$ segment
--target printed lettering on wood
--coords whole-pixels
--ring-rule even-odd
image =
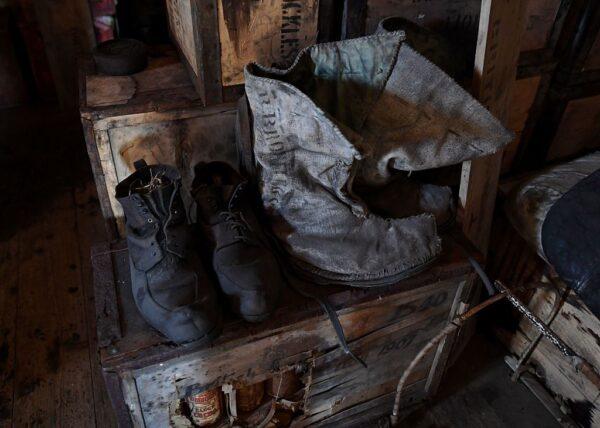
[[[169,23],[172,34],[195,74],[199,76],[198,64],[193,35],[193,29],[191,5],[191,0],[167,0],[168,15]]]
[[[316,43],[318,18],[318,0],[218,0],[219,33],[221,50],[221,76],[224,87],[243,83],[243,68],[247,63],[255,61],[261,65],[283,67],[290,66],[300,49]]]

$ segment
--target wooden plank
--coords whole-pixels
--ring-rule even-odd
[[[307,420],[314,422],[386,393],[395,391],[399,377],[415,355],[431,338],[438,329],[442,328],[447,318],[447,306],[443,311],[433,314],[424,315],[412,325],[402,328],[393,324],[352,343],[351,349],[364,360],[368,367],[366,369],[340,350],[336,349],[316,358],[312,384],[305,411]],[[408,380],[408,384],[426,379],[434,356],[429,354],[416,368]]]
[[[140,72],[129,76],[111,76],[88,73],[85,77],[85,92],[86,98],[85,109],[97,109],[111,106],[140,104],[150,100],[159,105],[166,98],[180,98],[182,103],[199,99],[198,95],[191,91],[192,83],[182,63],[168,52],[164,55],[149,59],[149,66]]]
[[[94,130],[99,131],[105,131],[114,128],[141,125],[147,123],[152,123],[181,120],[194,118],[207,117],[235,111],[235,103],[225,103],[217,106],[203,108],[196,106],[192,106],[170,109],[152,109],[140,112],[113,115],[94,121]]]
[[[549,44],[551,34],[562,0],[527,0],[527,4],[525,14],[526,18],[524,31],[522,37],[520,47],[521,51],[526,51],[544,48]]]
[[[140,392],[137,387],[136,382],[131,373],[124,373],[121,378],[121,387],[125,400],[127,403],[131,421],[133,427],[162,427],[169,426],[168,419],[165,420],[166,424],[158,425],[154,425],[152,420],[145,420],[144,418],[139,400],[139,396]]]
[[[365,27],[366,35],[374,32],[379,22],[384,18],[391,16],[401,16],[426,27],[440,32],[455,38],[459,38],[473,41],[476,39],[480,0],[431,0],[425,1],[403,0],[368,0]],[[350,4],[355,0],[349,0]]]
[[[112,239],[116,238],[117,234],[116,225],[110,199],[110,193],[106,186],[106,182],[95,139],[95,135],[91,121],[82,117],[82,123],[87,151],[93,175],[102,214],[105,220],[104,222],[107,235]]]
[[[106,347],[122,337],[120,325],[116,291],[114,287],[115,283],[111,260],[111,249],[109,245],[105,243],[100,243],[91,247],[91,262],[94,266],[93,277],[93,286],[90,290],[94,297],[94,309],[96,330],[98,346],[102,347]],[[90,263],[90,258],[85,261]]]
[[[550,146],[547,158],[548,161],[553,161],[578,155],[588,150],[596,149],[600,147],[600,95],[570,101],[567,105],[559,125],[555,136]]]
[[[343,376],[358,394],[370,394],[356,386],[366,382],[376,384],[393,372],[399,370],[398,364],[408,364],[411,355],[437,331],[437,327],[445,321],[456,291],[457,283],[449,281],[410,296],[390,297],[386,300],[366,303],[362,306],[341,311],[339,317],[352,349],[377,366],[369,371],[357,372],[354,360],[339,350],[336,335],[329,320],[323,316],[292,324],[286,328],[265,332],[266,335],[221,343],[217,342],[212,348],[134,371],[134,375],[146,424],[153,426],[164,426],[168,421],[168,409],[164,406],[157,406],[153,403],[169,403],[199,390],[209,389],[236,380],[253,383],[271,376],[273,372],[311,359],[311,354],[334,349],[315,360],[317,365],[316,380],[329,378],[332,370],[342,375],[340,382],[344,384]],[[377,395],[392,391],[398,379],[394,378],[391,383],[381,386]],[[348,397],[345,402],[349,405],[357,404],[360,397],[350,398],[350,392],[339,393]],[[367,314],[370,320],[379,319],[384,324],[361,323],[362,316]],[[313,411],[318,413],[329,404],[323,403]],[[368,377],[382,369],[387,375]],[[374,363],[385,357],[389,364]],[[325,394],[325,400],[331,399],[331,394]],[[318,393],[319,389],[314,389],[313,394]]]
[[[82,289],[85,301],[85,310],[87,325],[92,382],[92,389],[96,426],[101,427],[116,427],[116,419],[107,392],[100,365],[98,349],[98,341],[96,327],[96,315],[92,275],[92,269],[91,248],[93,243],[106,239],[106,232],[103,226],[103,222],[98,209],[98,200],[95,188],[91,181],[84,185],[75,189],[76,220],[79,243],[79,259]]]
[[[429,396],[435,396],[447,367],[451,364],[449,360],[450,351],[455,350],[456,352],[455,344],[460,335],[460,330],[449,335],[443,339],[437,347],[427,379],[426,387],[426,391]],[[453,321],[456,316],[464,310],[465,302],[471,287],[471,279],[461,282],[458,288],[447,317],[448,322]]]
[[[60,359],[60,333],[56,297],[52,291],[49,278],[51,273],[48,255],[59,236],[47,229],[43,220],[37,220],[21,230],[19,236],[20,249],[18,260],[19,268],[18,279],[17,312],[16,353],[19,357],[15,370],[15,394],[13,420],[14,426],[57,426],[60,403],[59,375]]]
[[[510,87],[515,79],[519,52],[518,46],[523,27],[524,8],[526,3],[524,0],[483,0],[481,8],[478,40],[476,53],[474,79],[474,90],[477,97],[491,112],[503,122],[507,121],[511,95]],[[462,226],[466,236],[482,254],[486,255],[488,246],[502,156],[501,152],[493,155],[463,163],[460,191],[460,199]]]
[[[94,32],[88,3],[84,0],[37,0],[33,2],[39,27],[41,31],[48,59],[61,106],[67,109],[74,109],[78,107],[78,73],[77,60],[83,55],[90,54],[95,42]]]
[[[359,37],[365,35],[366,31],[365,30],[368,0],[345,0],[342,19],[343,19],[341,33],[341,39],[349,39]]]
[[[574,370],[571,364],[569,364],[555,346],[542,339],[532,354],[530,360],[531,364],[537,368],[538,375],[560,404],[576,411],[570,413],[574,419],[584,426],[600,426],[600,403],[598,389],[586,382]],[[531,338],[519,330],[515,332],[508,332],[504,330],[497,330],[498,336],[514,355],[518,358],[530,343]],[[576,409],[585,409],[582,415]]]
[[[221,80],[224,87],[244,83],[243,69],[246,64],[253,61],[266,66],[276,65],[281,68],[291,65],[297,54],[301,49],[317,42],[319,2],[315,0],[266,0],[259,2],[248,0],[218,0],[218,29],[220,45]]]
[[[94,130],[94,136],[100,164],[102,168],[106,189],[108,194],[113,216],[116,222],[118,231],[120,236],[124,236],[124,216],[122,208],[115,197],[115,190],[119,181],[112,152],[108,131],[102,130]]]
[[[501,172],[504,173],[510,171],[513,162],[518,150],[522,133],[526,125],[529,115],[530,110],[534,103],[541,79],[540,75],[525,79],[517,80],[513,83],[512,93],[511,108],[508,114],[507,123],[507,127],[515,132],[516,137],[504,150],[502,159]]]
[[[47,259],[50,263],[49,292],[55,296],[57,323],[60,330],[57,343],[52,344],[58,353],[56,362],[58,373],[57,385],[60,391],[60,406],[57,418],[57,426],[91,426],[95,425],[90,358],[90,353],[88,345],[88,331],[84,308],[85,303],[81,278],[81,271],[78,236],[76,226],[75,203],[71,188],[55,197],[53,205],[47,210],[50,214],[47,218],[46,230],[54,235],[48,248]]]
[[[192,16],[194,29],[193,35],[197,49],[200,48],[199,67],[201,73],[200,78],[194,80],[195,85],[204,101],[205,105],[209,105],[221,103],[225,101],[223,93],[222,83],[220,42],[218,32],[218,0],[192,0]]]
[[[360,403],[336,414],[319,421],[316,426],[342,426],[347,428],[371,426],[375,421],[381,417],[387,417],[391,411],[396,393],[391,393],[382,395],[371,400]],[[401,401],[401,408],[407,406],[417,403],[425,398],[424,379],[408,385],[407,385]]]
[[[585,305],[575,293],[571,292],[559,311],[551,325],[552,330],[569,346],[600,372],[600,321]],[[544,320],[552,311],[556,294],[546,289],[537,289],[528,306]],[[528,334],[532,330],[530,325],[523,320],[521,329]],[[566,286],[562,284],[562,293]]]
[[[170,30],[171,34],[195,75],[198,76],[202,73],[199,67],[199,60],[197,56],[197,46],[195,42],[194,35],[192,8],[192,0],[167,0],[166,3]]]
[[[17,237],[13,237],[0,242],[0,359],[0,427],[7,428],[13,425],[13,400],[15,389],[16,345],[17,323],[17,307],[19,264],[19,242]]]

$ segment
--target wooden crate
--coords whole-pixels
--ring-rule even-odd
[[[162,163],[177,166],[182,173],[184,187],[190,184],[192,167],[199,161],[222,160],[237,166],[237,152],[235,148],[235,131],[236,105],[232,103],[205,108],[194,89],[185,69],[173,51],[164,55],[152,58],[147,69],[131,76],[109,76],[97,75],[92,71],[83,71],[81,81],[81,117],[85,133],[87,147],[93,170],[103,213],[111,236],[122,236],[124,224],[123,212],[114,194],[116,185],[133,171],[133,162],[143,157],[149,164]]]
[[[455,39],[475,42],[477,38],[481,0],[345,0],[342,34],[343,38],[355,37],[366,34],[372,34],[381,20],[391,16],[400,16]],[[546,48],[552,43],[551,39],[554,26],[562,0],[528,0],[526,10],[525,26],[521,40],[521,52]]]
[[[320,41],[328,41],[335,38],[335,0],[270,0],[257,2],[252,0],[167,0],[167,8],[172,39],[177,46],[198,92],[207,106],[228,101],[235,101],[243,92],[243,68],[248,62],[256,61],[264,65],[289,66],[300,49]]]
[[[147,325],[136,310],[130,290],[128,254],[123,243],[111,247],[107,244],[98,245],[92,252],[100,357],[107,385],[121,426],[166,427],[170,422],[170,406],[188,395],[238,382],[250,384],[271,378],[296,366],[304,369],[303,384],[309,387],[304,412],[296,421],[300,426],[334,424],[346,426],[357,421],[390,413],[396,385],[403,371],[423,345],[439,332],[458,311],[462,312],[466,306],[464,300],[469,294],[471,269],[462,252],[450,241],[444,240],[444,254],[429,270],[389,287],[358,289],[303,284],[292,278],[294,284],[321,296],[326,296],[338,314],[351,350],[367,363],[367,370],[340,349],[332,324],[316,301],[303,297],[288,287],[277,310],[270,319],[260,324],[249,324],[230,316],[226,320],[223,333],[211,347],[201,348],[192,344],[175,346]],[[441,379],[455,336],[449,336],[414,372],[409,381],[404,404],[418,402],[434,393]]]

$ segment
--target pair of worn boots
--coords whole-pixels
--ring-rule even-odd
[[[259,227],[248,200],[246,183],[236,171],[225,163],[213,162],[196,166],[192,195],[197,205],[198,223],[203,225],[205,231],[193,231],[188,221],[181,194],[181,176],[175,168],[164,165],[147,165],[143,160],[135,163],[136,171],[117,186],[116,195],[124,210],[126,218],[126,231],[130,260],[133,297],[140,312],[149,324],[175,343],[195,341],[209,342],[219,334],[222,316],[212,275],[205,271],[197,244],[212,240],[212,263],[219,285],[230,302],[231,309],[247,321],[256,322],[264,320],[276,306],[282,281],[278,264],[259,232]]]

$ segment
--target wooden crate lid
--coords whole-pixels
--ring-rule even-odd
[[[115,245],[101,244],[92,249],[99,342],[103,367],[141,367],[189,354],[201,349],[193,344],[175,346],[153,329],[143,320],[136,307],[130,289],[129,265],[126,244],[123,240]],[[472,271],[463,249],[452,239],[444,239],[444,250],[438,260],[427,270],[391,286],[364,289],[338,286],[314,286],[304,283],[298,285],[319,296],[326,296],[339,315],[358,306],[383,304],[387,301],[421,292],[428,287],[436,288],[437,283],[466,276]],[[258,324],[251,324],[232,317],[226,320],[222,334],[211,347],[229,349],[233,343],[241,343],[285,329],[292,331],[301,323],[311,319],[327,318],[319,304],[313,299],[303,297],[287,286],[278,308],[268,321]]]

